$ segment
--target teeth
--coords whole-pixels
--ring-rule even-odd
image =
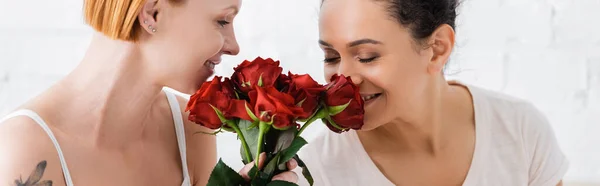
[[[208,68],[213,69],[215,68],[215,64],[210,61],[207,61],[205,64]]]
[[[376,95],[378,94],[374,94],[372,95],[366,96],[362,96],[362,99],[365,101],[372,99],[378,96]]]

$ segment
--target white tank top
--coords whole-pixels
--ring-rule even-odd
[[[182,170],[184,179],[183,180],[182,186],[191,186],[190,176],[188,171],[186,147],[185,135],[184,126],[179,103],[175,94],[167,89],[163,89],[166,95],[172,112],[180,155],[181,156]],[[19,116],[25,116],[30,118],[36,122],[47,134],[57,150],[63,173],[65,181],[67,186],[73,186],[71,175],[64,157],[64,155],[57,140],[51,130],[42,118],[35,112],[31,110],[23,109],[12,113],[0,119],[0,123],[1,123],[11,118]]]

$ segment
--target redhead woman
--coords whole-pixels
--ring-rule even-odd
[[[175,186],[206,185],[210,172],[217,161],[215,136],[196,134],[210,131],[188,121],[183,109],[187,101],[162,88],[166,86],[191,95],[209,77],[214,73],[214,66],[221,64],[221,55],[236,55],[240,51],[234,35],[232,23],[241,6],[241,0],[85,0],[84,14],[86,22],[99,33],[94,37],[82,62],[69,74],[50,88],[20,107],[0,121],[0,183],[20,186],[49,185],[68,186],[76,185],[97,186],[105,185],[150,186]],[[295,173],[287,172],[274,178],[293,182],[297,179]],[[290,168],[296,164],[290,161]],[[241,174],[247,172],[247,167]]]
[[[324,0],[321,7],[320,20],[320,45],[325,54],[324,63],[325,78],[336,74],[343,74],[351,77],[360,90],[365,103],[364,125],[362,130],[344,133],[340,135],[325,131],[302,150],[302,156],[314,175],[316,185],[364,186],[368,185],[445,186],[463,185],[468,186],[552,186],[559,185],[568,168],[568,162],[558,145],[550,124],[544,115],[529,102],[506,95],[459,82],[445,80],[443,70],[455,45],[455,20],[457,13],[458,0]]]

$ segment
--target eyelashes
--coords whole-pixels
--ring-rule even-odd
[[[373,56],[375,57],[367,58],[358,58],[358,61],[362,63],[369,63],[374,61],[380,57],[378,56]],[[326,63],[333,63],[337,62],[342,58],[340,57],[334,57],[332,58],[326,58],[323,60],[325,64]]]
[[[334,58],[325,58],[323,61],[326,63],[333,63],[339,61],[340,57],[336,57]]]
[[[220,20],[216,22],[222,27],[226,27],[225,26],[231,23],[229,22],[224,20]]]
[[[373,61],[377,59],[378,57],[379,56],[375,56],[370,58],[365,59],[359,58],[359,61],[362,63],[368,63]]]

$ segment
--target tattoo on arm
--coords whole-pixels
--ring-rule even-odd
[[[50,180],[40,181],[46,168],[47,163],[44,159],[44,161],[39,162],[36,167],[35,170],[33,170],[31,174],[25,182],[24,183],[21,177],[17,180],[15,180],[15,186],[52,186],[52,181]]]

